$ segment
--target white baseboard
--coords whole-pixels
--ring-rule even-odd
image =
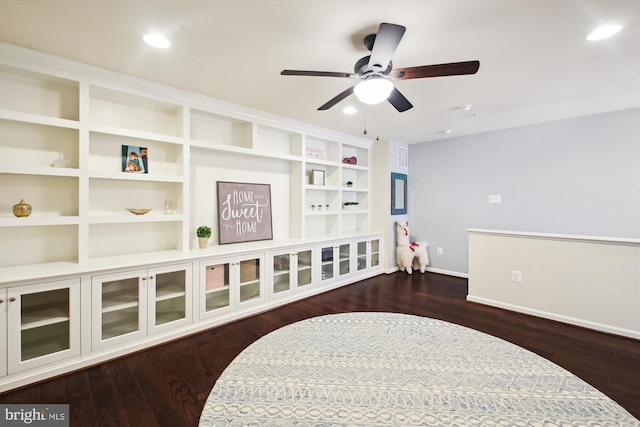
[[[453,271],[435,268],[430,267],[426,267],[426,271],[432,272],[434,273],[452,276],[463,278],[467,278],[469,277],[468,273],[457,272]]]
[[[468,273],[464,273],[447,270],[434,268],[430,267],[426,267],[426,271],[429,272],[446,275],[458,277],[463,278],[468,278]],[[395,267],[388,269],[384,270],[385,275],[386,274],[391,274],[396,272],[399,271],[399,267]]]
[[[511,304],[475,296],[471,295],[467,295],[467,301],[469,301],[513,311],[561,322],[603,332],[627,337],[636,339],[640,339],[640,332],[617,327],[562,315],[526,307]]]

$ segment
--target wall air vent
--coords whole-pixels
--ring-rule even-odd
[[[408,148],[404,147],[398,147],[397,154],[397,166],[403,168],[408,168]]]

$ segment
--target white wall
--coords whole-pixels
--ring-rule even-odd
[[[395,221],[407,221],[407,215],[391,215],[391,172],[408,174],[408,168],[401,165],[398,158],[399,148],[408,149],[408,144],[391,140],[393,141],[378,141],[374,143],[372,147],[373,169],[373,184],[371,188],[373,203],[372,215],[373,227],[374,230],[380,230],[386,233],[384,257],[382,263],[383,267],[388,273],[397,269],[395,261],[395,249],[396,245],[395,226]]]
[[[608,239],[579,236],[508,232],[471,229],[469,233],[469,300],[612,333],[640,339],[640,239]],[[512,280],[512,271],[520,272],[522,280],[519,284]]]
[[[467,228],[477,228],[636,238],[640,237],[640,108],[492,132],[409,145],[409,218],[413,239],[429,241],[432,268],[466,274],[468,263]],[[488,204],[488,195],[501,195],[502,204]],[[443,248],[443,255],[435,255],[437,245]]]

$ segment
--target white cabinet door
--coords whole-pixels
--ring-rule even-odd
[[[356,243],[356,255],[355,259],[356,263],[355,267],[357,272],[365,271],[373,268],[377,268],[380,264],[380,238],[371,238],[366,240],[358,240]]]
[[[96,349],[126,342],[188,324],[192,322],[192,265],[188,263],[96,276],[92,277],[92,334],[93,348]]]
[[[256,304],[264,300],[264,254],[257,254],[255,255],[249,255],[239,258],[235,263],[236,282],[238,291],[235,297],[239,307]]]
[[[313,285],[314,279],[314,273],[313,250],[310,248],[294,248],[286,250],[274,252],[270,253],[270,294],[273,296],[283,296],[301,289],[309,288]]]
[[[7,331],[7,308],[8,304],[7,297],[7,289],[0,289],[0,331]],[[4,337],[0,337],[0,377],[7,375],[7,337],[5,333]]]
[[[223,259],[217,258],[215,259],[204,260],[200,262],[200,289],[199,287],[200,296],[199,300],[200,306],[200,317],[201,319],[221,314],[232,310],[231,283],[231,270],[233,261],[229,259]]]
[[[248,254],[242,257],[224,258],[214,258],[200,261],[200,318],[212,317],[244,306],[251,305],[264,301],[264,254]]]
[[[92,342],[94,350],[142,338],[147,335],[147,270],[143,269],[92,277]]]
[[[10,374],[80,355],[80,279],[66,280],[9,288],[6,293],[7,315],[7,325],[8,373]]]
[[[189,262],[181,265],[162,266],[148,270],[148,294],[149,298],[148,309],[148,322],[149,334],[163,331],[191,323],[192,319],[192,297],[191,293],[192,273],[192,266]]]
[[[352,257],[351,249],[352,245],[352,241],[343,241],[341,242],[334,242],[321,245],[319,249],[320,257],[320,283],[323,284],[342,278],[347,277],[352,271],[351,261]]]

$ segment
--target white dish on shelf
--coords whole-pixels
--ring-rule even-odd
[[[147,213],[151,210],[153,209],[149,208],[127,208],[128,211],[136,215],[143,215]]]

